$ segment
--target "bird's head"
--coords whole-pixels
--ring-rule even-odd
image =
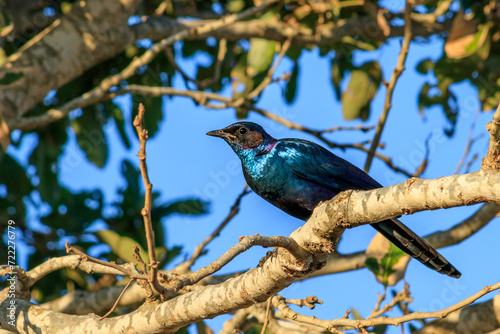
[[[258,153],[276,143],[276,140],[266,133],[264,129],[258,124],[250,122],[239,122],[222,129],[208,132],[206,135],[223,138],[233,149],[240,156],[248,152],[253,152]]]

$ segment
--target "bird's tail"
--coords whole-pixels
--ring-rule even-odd
[[[396,246],[426,266],[440,273],[456,278],[460,277],[461,273],[430,245],[406,226],[395,218],[377,223],[371,225],[379,232]]]

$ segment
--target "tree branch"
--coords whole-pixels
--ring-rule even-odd
[[[130,327],[141,328],[144,332],[173,331],[188,324],[207,318],[245,308],[257,302],[262,302],[295,281],[317,270],[323,266],[329,253],[334,252],[340,236],[345,229],[386,219],[404,214],[411,214],[420,211],[474,204],[485,201],[500,203],[500,188],[496,186],[500,181],[500,173],[493,171],[479,171],[471,174],[444,177],[434,180],[412,179],[394,186],[366,191],[348,191],[341,193],[331,200],[318,206],[307,223],[292,233],[287,242],[294,240],[293,244],[278,243],[289,248],[279,248],[258,268],[214,286],[209,286],[181,295],[155,306],[148,304],[143,306],[133,313],[115,318],[102,320],[97,328],[95,318],[87,316],[67,316],[43,309],[28,302],[16,299],[16,329],[24,334],[27,323],[36,324],[41,331],[53,332],[58,330],[61,323],[70,323],[73,332],[93,331],[95,333],[116,333]],[[416,313],[406,316],[387,320],[383,318],[369,319],[361,325],[368,326],[385,323],[393,324],[420,318],[437,316],[438,313]],[[456,305],[463,306],[491,290],[486,290]],[[340,319],[337,325],[356,325],[355,320]],[[5,315],[0,315],[0,322],[4,328],[14,330],[6,321]],[[455,309],[449,308],[440,312],[445,315]],[[204,270],[194,278],[204,276],[208,270]],[[277,243],[272,241],[264,245],[270,246]],[[491,288],[496,289],[499,284]]]
[[[394,89],[398,79],[404,70],[409,47],[412,37],[412,24],[411,15],[413,7],[413,0],[406,0],[406,6],[404,20],[405,18],[404,39],[400,53],[397,60],[397,64],[393,71],[391,78],[387,86],[384,108],[380,117],[376,128],[376,132],[365,163],[364,171],[368,173],[374,156],[387,120],[388,115],[392,105],[392,97]]]
[[[154,230],[153,230],[151,214],[152,200],[152,190],[153,186],[150,181],[149,178],[146,161],[146,142],[148,138],[148,130],[143,128],[143,121],[145,112],[145,108],[143,104],[139,104],[138,109],[138,113],[133,122],[133,124],[138,136],[140,144],[138,155],[140,162],[140,168],[141,174],[145,188],[145,192],[144,205],[141,211],[143,218],[147,243],[149,259],[149,281],[153,287],[160,295],[162,299],[166,291],[158,282],[158,262],[156,256]]]
[[[151,48],[142,55],[136,58],[123,70],[119,73],[106,78],[96,87],[84,94],[71,100],[58,108],[51,109],[43,115],[26,118],[21,121],[16,120],[7,122],[10,129],[21,129],[28,130],[44,126],[67,116],[70,111],[85,105],[90,105],[99,102],[108,93],[109,89],[120,84],[123,81],[135,74],[137,69],[149,63],[157,55],[166,48],[176,42],[190,37],[201,36],[205,36],[209,33],[240,20],[250,17],[278,2],[280,0],[269,0],[259,6],[248,9],[240,13],[226,16],[219,20],[213,21],[203,22],[195,27],[188,27],[152,45]]]
[[[302,315],[290,309],[283,300],[282,298],[276,297],[272,299],[274,306],[277,308],[288,318],[301,322],[322,327],[330,332],[336,328],[334,327],[343,326],[353,328],[364,328],[387,324],[397,326],[401,324],[412,320],[434,318],[443,318],[453,312],[471,304],[481,297],[493,291],[500,289],[500,282],[491,286],[485,286],[482,290],[458,303],[442,310],[433,312],[415,312],[399,317],[392,318],[384,317],[364,319],[347,319],[323,320],[315,317]]]
[[[487,156],[483,158],[482,167],[484,169],[493,169],[500,170],[500,103],[499,105],[495,113],[494,113],[492,122],[488,123],[486,128],[490,133],[490,142],[488,151]]]
[[[317,27],[314,31],[309,29],[290,29],[290,25],[280,22],[267,22],[257,19],[239,22],[207,34],[218,39],[227,39],[227,41],[238,41],[243,39],[260,38],[281,42],[291,37],[291,44],[299,47],[322,46],[330,45],[341,42],[347,36],[351,37],[358,36],[369,36],[377,41],[384,42],[390,38],[404,36],[404,27],[398,26],[390,26],[390,32],[387,36],[373,18],[367,15],[349,19],[336,25],[326,24]],[[129,27],[135,40],[146,38],[157,41],[185,27],[191,27],[201,24],[196,21],[178,20],[165,17],[156,17]],[[429,25],[428,22],[419,22],[414,19],[419,16],[412,15],[413,19],[413,27],[412,31],[414,36],[426,37],[451,30],[451,19]],[[206,36],[191,36],[187,39],[197,39],[206,38]]]
[[[237,198],[234,203],[231,207],[230,211],[226,218],[221,222],[219,226],[196,247],[190,259],[182,263],[176,267],[175,271],[183,273],[188,271],[198,258],[202,255],[205,248],[211,241],[217,237],[225,226],[238,214],[240,209],[240,205],[242,198],[250,192],[247,185],[245,185],[244,189]]]
[[[11,55],[1,67],[0,78],[9,75],[21,75],[20,79],[8,85],[2,85],[0,92],[0,114],[9,119],[8,126],[15,119],[23,116],[45,97],[49,91],[56,89],[76,78],[92,67],[119,54],[128,44],[130,33],[130,28],[127,22],[130,16],[135,12],[141,1],[137,0],[114,1],[110,0],[90,0],[72,6],[71,11],[67,14],[56,20],[48,27],[24,45],[15,53]]]

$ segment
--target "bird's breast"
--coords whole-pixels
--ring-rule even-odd
[[[303,220],[307,220],[311,214],[313,209],[320,201],[332,198],[335,194],[325,188],[298,177],[284,160],[277,156],[264,157],[255,161],[251,164],[243,164],[243,169],[246,181],[250,187],[255,193],[282,210],[295,217]]]

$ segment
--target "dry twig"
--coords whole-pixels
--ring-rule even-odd
[[[449,307],[439,311],[429,312],[415,312],[398,317],[391,318],[387,317],[383,317],[363,319],[349,319],[343,318],[331,320],[324,320],[313,317],[300,314],[290,309],[286,304],[284,300],[281,296],[276,296],[272,298],[273,305],[280,310],[285,317],[301,322],[322,327],[327,330],[333,332],[339,326],[351,328],[362,329],[385,324],[397,326],[405,322],[419,319],[440,318],[445,317],[449,314],[475,302],[476,300],[492,291],[500,289],[500,283],[497,283],[491,286],[485,286],[482,290],[471,296]]]
[[[143,128],[143,122],[145,110],[144,105],[141,103],[138,108],[138,113],[133,122],[135,128],[140,142],[140,149],[138,153],[138,156],[140,160],[140,169],[145,188],[145,195],[144,206],[141,212],[144,223],[150,264],[149,277],[149,281],[157,292],[162,296],[166,293],[165,288],[158,283],[158,264],[156,256],[154,231],[152,225],[151,211],[152,203],[152,190],[153,186],[149,179],[146,161],[146,142],[148,138],[148,130]]]
[[[238,214],[240,209],[240,205],[242,198],[250,192],[246,184],[243,190],[236,199],[230,210],[229,214],[226,217],[215,230],[200,243],[195,249],[190,259],[180,264],[175,270],[182,273],[187,271],[203,253],[206,246],[214,239],[219,236],[223,228]]]
[[[405,68],[405,63],[409,48],[410,42],[412,38],[412,24],[411,15],[413,7],[413,0],[406,0],[405,19],[404,39],[399,56],[398,57],[397,64],[393,71],[391,78],[387,86],[384,108],[378,122],[375,135],[366,160],[364,168],[365,172],[369,171],[370,167],[387,120],[388,115],[392,105],[392,97],[395,86],[398,79],[404,70]]]
[[[147,280],[149,276],[139,274],[136,272],[127,269],[113,262],[109,262],[98,259],[90,256],[69,244],[68,240],[65,245],[66,251],[68,254],[73,253],[77,255],[84,261],[88,261],[108,267],[112,268],[127,276],[131,278],[138,279]]]

